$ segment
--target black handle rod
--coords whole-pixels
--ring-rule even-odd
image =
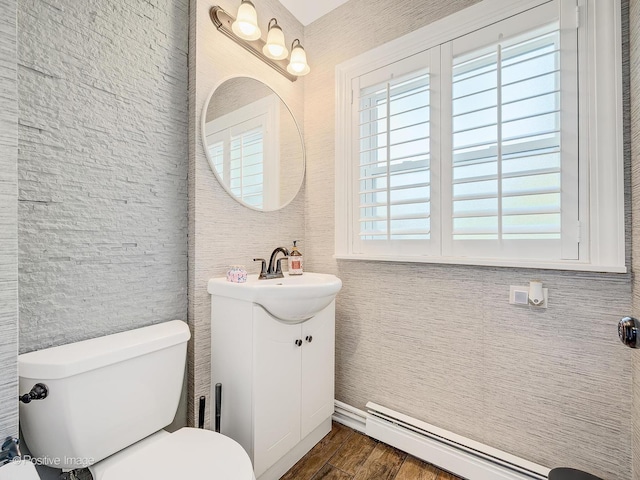
[[[220,433],[221,415],[222,390],[222,384],[218,382],[215,386],[215,424],[214,431]]]
[[[204,429],[205,415],[205,411],[206,397],[202,395],[199,399],[199,409],[198,424],[198,428],[203,429]]]

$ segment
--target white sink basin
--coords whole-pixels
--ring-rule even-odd
[[[232,283],[223,278],[210,279],[208,283],[208,292],[213,295],[238,299],[255,303],[260,305],[272,315],[281,320],[294,323],[298,323],[309,319],[326,307],[332,302],[342,286],[341,280],[333,275],[306,272],[302,275],[290,276],[286,272],[284,278],[264,280],[259,280],[257,275],[249,275],[246,283]]]

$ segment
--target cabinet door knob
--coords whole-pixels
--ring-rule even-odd
[[[301,339],[296,339],[295,341],[295,345],[299,347],[302,346],[302,342],[303,343]]]
[[[306,337],[306,341],[310,343],[311,343],[313,339],[314,338],[310,335]]]

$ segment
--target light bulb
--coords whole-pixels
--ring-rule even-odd
[[[252,41],[260,38],[261,32],[257,24],[257,14],[253,3],[249,0],[243,0],[238,10],[237,18],[232,25],[232,30],[234,34],[243,39]]]
[[[284,42],[284,35],[275,18],[272,18],[269,23],[269,27],[266,44],[263,48],[263,53],[268,57],[277,60],[281,60],[287,57],[288,51]]]
[[[292,48],[290,62],[287,67],[287,71],[292,74],[298,76],[302,76],[307,74],[310,72],[310,68],[307,63],[306,53],[297,38],[292,44]]]
[[[288,55],[288,52],[282,46],[278,45],[271,44],[266,46],[268,50],[267,56],[271,58],[277,59],[284,58]]]

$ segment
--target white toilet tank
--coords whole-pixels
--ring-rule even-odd
[[[34,458],[40,462],[55,468],[76,469],[98,461],[162,429],[173,421],[182,390],[187,344],[190,334],[187,324],[177,320],[138,329],[20,355],[19,360],[19,382],[20,394],[28,393],[36,383],[44,383],[49,391],[47,398],[20,405],[20,420],[23,436]]]

